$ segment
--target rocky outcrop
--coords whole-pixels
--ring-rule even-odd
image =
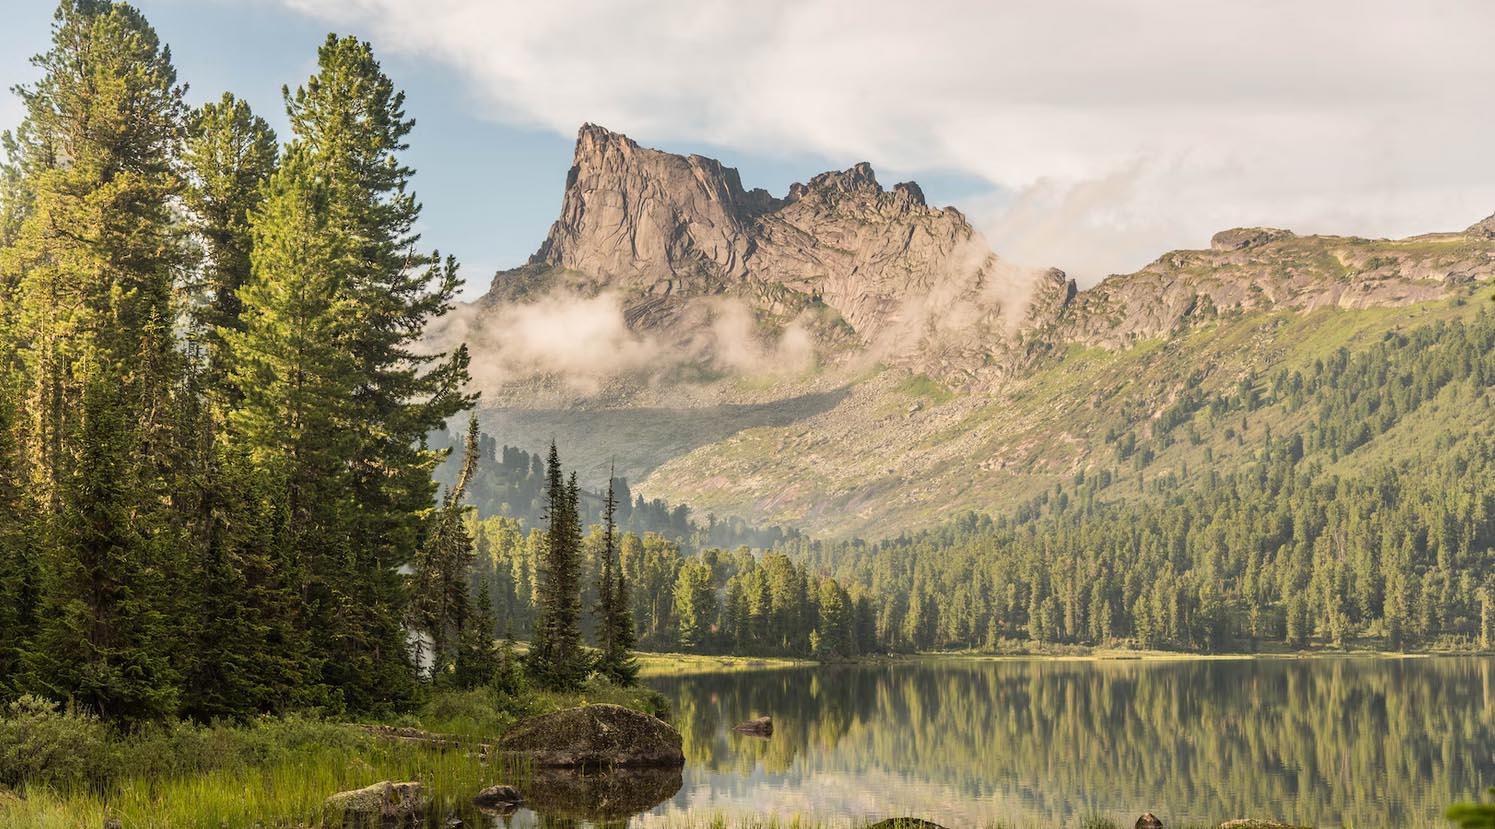
[[[1249,819],[1237,819],[1220,823],[1217,829],[1307,829],[1309,828],[1279,822],[1271,820]]]
[[[885,189],[868,163],[820,174],[776,197],[761,189],[745,190],[737,171],[709,158],[654,150],[590,123],[580,129],[559,217],[527,266],[497,275],[484,303],[523,302],[561,287],[584,296],[611,290],[620,293],[628,326],[682,344],[709,341],[718,316],[701,301],[725,296],[740,299],[766,331],[807,319],[821,357],[874,358],[934,377],[955,388],[985,388],[1027,368],[1033,356],[1070,344],[1115,348],[1178,332],[1225,314],[1402,305],[1435,299],[1495,275],[1495,215],[1460,232],[1395,241],[1296,235],[1288,230],[1264,227],[1233,228],[1215,234],[1208,249],[1172,251],[1136,273],[1112,277],[1082,292],[1060,271],[1014,267],[1000,260],[956,208],[931,208],[918,185],[907,181]]]
[[[1140,816],[1134,825],[1136,829],[1161,829],[1163,825],[1161,821],[1152,812],[1147,812]]]
[[[599,704],[571,708],[523,720],[503,736],[497,747],[501,753],[542,768],[680,767],[684,765],[683,742],[679,732],[655,717],[617,705]]]
[[[1121,349],[1139,341],[1174,334],[1225,315],[1265,311],[1310,311],[1330,307],[1349,309],[1400,306],[1442,298],[1471,284],[1495,279],[1495,239],[1470,233],[1436,234],[1401,240],[1371,240],[1348,237],[1298,236],[1286,231],[1264,228],[1243,228],[1216,233],[1210,249],[1172,251],[1136,273],[1110,277],[1092,288],[1077,293],[1055,318],[1048,336],[1057,342]]]
[[[1492,215],[1470,226],[1465,232],[1467,235],[1489,238],[1495,238],[1495,214]]]
[[[371,823],[375,825],[412,825],[425,810],[425,799],[422,784],[418,782],[394,782],[386,780],[361,789],[340,792],[329,797],[325,804],[327,808],[341,815],[345,826],[359,826]]]
[[[1276,240],[1292,238],[1295,234],[1288,230],[1274,228],[1252,227],[1250,228],[1235,228],[1216,233],[1211,239],[1211,249],[1215,251],[1236,251],[1259,246]]]
[[[899,817],[880,821],[869,825],[865,829],[946,829],[939,824],[918,818],[908,817]]]
[[[777,199],[761,189],[745,190],[736,170],[699,155],[682,156],[644,147],[624,136],[588,123],[580,130],[560,213],[543,244],[525,267],[498,274],[485,302],[522,301],[561,287],[583,295],[611,289],[625,294],[629,326],[687,336],[679,327],[701,324],[702,314],[687,319],[685,309],[693,298],[724,296],[742,297],[761,318],[787,320],[809,312],[832,312],[864,347],[896,328],[909,347],[917,344],[934,302],[944,307],[959,304],[972,319],[1016,318],[1021,301],[1010,302],[1006,285],[992,285],[998,277],[996,256],[956,208],[930,208],[919,185],[905,181],[885,190],[868,163],[818,175]],[[819,334],[832,340],[839,329],[829,325]]]

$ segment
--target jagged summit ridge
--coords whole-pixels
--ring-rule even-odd
[[[580,129],[560,215],[528,267],[568,272],[591,284],[631,291],[648,307],[639,320],[673,322],[660,299],[747,291],[776,298],[827,304],[865,338],[896,319],[898,309],[910,292],[927,293],[936,285],[975,285],[995,257],[958,210],[930,208],[917,184],[908,181],[884,190],[868,162],[817,175],[779,198],[762,189],[744,189],[738,170],[700,155],[679,155],[644,147],[623,135],[589,123]],[[504,273],[494,283],[502,294]]]
[[[498,274],[484,304],[520,300],[561,287],[584,296],[613,291],[623,300],[626,325],[680,341],[707,341],[713,311],[699,307],[701,298],[730,297],[742,301],[768,331],[810,317],[820,347],[866,353],[961,387],[983,387],[1023,371],[1032,361],[1069,343],[1112,348],[1175,333],[1228,313],[1401,305],[1437,298],[1465,284],[1495,277],[1489,239],[1495,239],[1495,216],[1460,232],[1397,241],[1299,235],[1274,227],[1243,227],[1220,231],[1203,250],[1171,251],[1136,273],[1114,276],[1082,292],[1061,271],[1021,268],[1001,261],[958,209],[930,207],[919,185],[908,181],[884,188],[868,162],[818,174],[779,197],[743,185],[738,171],[712,158],[654,150],[598,125],[581,127],[559,217],[528,266]]]

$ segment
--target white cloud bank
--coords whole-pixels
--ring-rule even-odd
[[[1003,3],[884,0],[498,0],[275,0],[372,39],[377,46],[447,63],[469,78],[491,117],[571,132],[591,120],[647,141],[701,141],[760,154],[808,152],[906,170],[951,169],[991,183],[992,196],[964,205],[1004,255],[1029,264],[1058,265],[1090,281],[1107,272],[1131,270],[1170,247],[1201,246],[1215,229],[1246,224],[1288,225],[1304,231],[1391,235],[1460,228],[1495,210],[1494,3],[1478,0],[1262,0],[1053,0]]]

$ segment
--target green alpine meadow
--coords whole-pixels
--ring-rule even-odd
[[[638,829],[1492,829],[1495,816],[1495,215],[1495,168],[1489,164],[1492,9],[1469,0],[1430,10],[1341,2],[1280,9],[1067,0],[1052,4],[781,4],[267,0],[22,0],[0,16],[0,370],[0,828],[634,827]]]

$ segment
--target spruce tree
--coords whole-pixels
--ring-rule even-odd
[[[173,167],[185,112],[169,53],[140,14],[128,5],[97,0],[64,0],[55,16],[52,49],[33,60],[43,73],[35,84],[17,89],[27,114],[12,148],[26,201],[19,213],[7,205],[6,234],[13,237],[0,258],[15,308],[21,371],[19,442],[30,509],[37,515],[40,627],[25,657],[28,687],[57,698],[71,698],[103,715],[125,720],[159,717],[175,711],[179,687],[170,659],[169,576],[179,571],[177,528],[168,505],[175,481],[175,411],[183,390],[184,364],[174,336],[175,296],[186,272],[185,236],[173,206],[181,188]]]
[[[570,690],[579,687],[586,677],[586,661],[581,649],[580,616],[581,605],[580,546],[581,537],[577,507],[578,492],[574,472],[569,483],[565,479],[556,445],[552,440],[547,462],[547,507],[548,530],[543,560],[540,564],[537,617],[529,657],[530,672],[542,686],[556,690]]]
[[[250,218],[263,198],[265,186],[277,163],[278,149],[274,132],[264,120],[253,113],[247,103],[225,92],[219,101],[206,103],[192,114],[183,153],[188,185],[183,196],[204,253],[196,288],[197,302],[193,312],[205,364],[204,390],[230,405],[238,399],[226,381],[227,359],[223,333],[240,330],[241,304],[238,291],[250,279],[252,240]]]
[[[463,502],[467,488],[476,470],[479,456],[477,419],[474,415],[469,420],[461,470],[434,517],[434,526],[416,557],[412,579],[409,618],[412,627],[429,635],[433,643],[433,664],[437,672],[442,672],[454,656],[452,646],[460,642],[472,610],[469,594],[470,577],[474,558],[473,543],[465,522],[468,511]]]
[[[314,655],[326,684],[356,710],[376,708],[406,696],[413,689],[404,640],[405,598],[398,568],[412,561],[431,526],[429,515],[436,488],[430,476],[441,455],[426,448],[425,436],[472,402],[465,393],[467,352],[425,353],[416,347],[428,319],[447,310],[458,285],[455,262],[416,250],[419,206],[408,187],[413,171],[398,160],[413,122],[404,117],[403,100],[364,42],[330,35],[318,53],[318,72],[286,99],[294,137],[252,220],[252,277],[240,292],[242,332],[228,332],[231,380],[244,398],[228,419],[241,446],[281,491],[286,510],[279,548],[298,558],[309,628],[319,631]]]
[[[614,476],[610,474],[603,512],[603,558],[598,590],[599,598],[596,608],[599,655],[595,670],[615,684],[627,687],[635,683],[638,671],[637,662],[632,653],[636,638],[626,584],[618,556],[615,521],[616,507]]]

